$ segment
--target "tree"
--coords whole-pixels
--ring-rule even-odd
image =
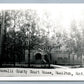
[[[82,50],[81,41],[82,43],[81,38],[81,34],[75,21],[73,20],[71,24],[71,28],[69,36],[66,40],[66,49],[69,53],[69,57],[70,59],[70,55],[73,53],[74,53],[79,57],[83,56],[82,55]],[[73,65],[74,63],[74,54],[73,56]]]
[[[0,24],[1,22],[0,29],[0,66],[2,66],[2,56],[4,48],[4,45],[3,45],[5,38],[4,38],[6,33],[5,22],[5,13],[6,12],[2,11],[1,11],[0,15],[1,13],[0,19],[1,17],[0,21],[1,19]]]
[[[27,49],[29,53],[28,54],[28,58],[29,56],[28,61],[28,67],[30,67],[30,56],[31,50],[36,49],[37,49],[41,46],[39,45],[41,41],[41,37],[39,35],[40,33],[38,28],[37,27],[39,17],[37,16],[36,11],[28,9],[28,10],[23,11],[17,10],[7,10],[3,12],[5,12],[5,16],[3,17],[5,17],[5,21],[4,21],[6,32],[5,30],[5,35],[4,37],[6,38],[4,42],[3,41],[5,48],[4,46],[4,50],[3,51],[7,53],[3,53],[5,58],[9,58],[3,61],[7,62],[5,61],[8,60],[8,62],[11,61],[9,62],[13,62],[14,66],[15,66],[16,59],[21,57],[18,57],[22,55],[25,56],[25,48],[26,49]],[[23,52],[24,54],[19,54]],[[20,60],[19,61],[20,63]]]

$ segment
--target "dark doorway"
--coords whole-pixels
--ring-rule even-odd
[[[37,60],[40,60],[42,57],[43,56],[39,53],[38,52],[35,56],[36,61]]]
[[[49,62],[49,58],[47,54],[45,54],[44,56],[44,60],[45,59],[48,64]]]

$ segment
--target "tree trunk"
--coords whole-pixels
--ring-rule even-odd
[[[73,56],[73,66],[74,64],[74,54]]]
[[[30,69],[30,48],[28,51],[28,66]]]
[[[82,57],[82,52],[80,58],[81,58],[80,61],[80,65],[82,68],[82,62],[83,58]]]
[[[29,43],[28,54],[28,66],[30,69],[30,37],[29,39]]]
[[[48,67],[50,68],[50,61],[51,59],[50,58],[51,54],[49,52],[48,56],[49,54],[49,61],[48,65],[49,63]]]
[[[5,14],[3,10],[2,13],[2,23],[0,31],[0,66],[2,66],[2,56],[3,46],[1,45],[3,45],[4,33],[5,28],[4,24],[4,20]]]
[[[70,59],[70,53],[69,51],[68,60],[69,58],[68,65],[70,65],[71,64]]]

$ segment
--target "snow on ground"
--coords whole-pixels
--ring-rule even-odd
[[[57,68],[70,68],[70,66],[65,66],[55,65],[51,64],[52,67]]]

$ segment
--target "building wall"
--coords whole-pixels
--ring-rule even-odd
[[[63,52],[58,51],[56,52],[51,53],[52,57],[52,63],[55,64],[68,64],[69,63],[68,54],[69,53]]]
[[[80,52],[76,54],[73,53],[69,55],[69,52],[63,51],[55,51],[51,53],[51,58],[53,59],[50,60],[52,64],[56,64],[67,65],[79,65],[84,64],[84,55],[82,55],[81,57]],[[30,56],[30,62],[33,63],[37,63],[35,62],[39,61],[39,64],[41,60],[36,60],[35,57],[36,52],[37,53],[41,53],[42,55],[42,60],[44,57],[45,53],[41,51],[36,50],[32,50]],[[28,50],[26,50],[25,53],[25,63],[28,63]]]
[[[78,55],[73,53],[69,55],[69,52],[64,52],[66,51],[63,52],[59,51],[55,52],[57,51],[54,52],[50,55],[52,55],[52,63],[55,64],[68,65],[79,65],[84,64],[84,55],[80,56],[82,55]],[[79,51],[79,53],[80,53],[80,52]]]
[[[36,60],[35,56],[38,52],[39,53],[42,55],[42,60],[44,57],[44,52],[40,50],[32,50],[30,54],[30,63],[38,63],[36,62],[40,63],[42,61],[40,60]],[[25,50],[25,63],[28,63],[28,50]]]

